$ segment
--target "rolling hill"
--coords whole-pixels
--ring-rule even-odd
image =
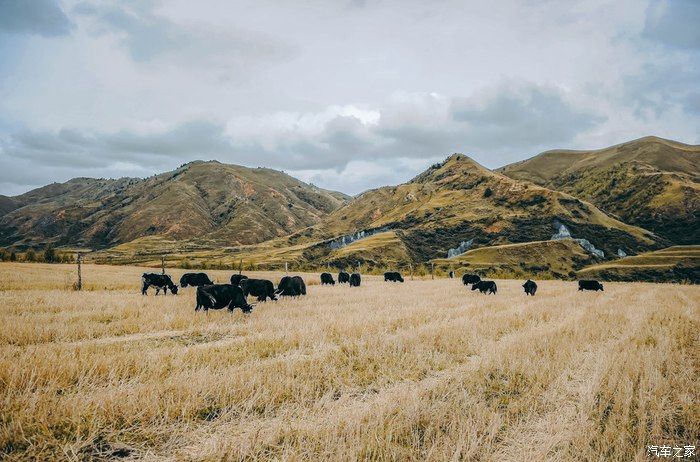
[[[575,240],[558,240],[540,241],[482,247],[468,251],[462,255],[449,259],[437,259],[433,261],[435,265],[453,270],[459,274],[466,273],[474,273],[491,277],[513,277],[557,278],[561,279],[574,276],[576,270],[599,261],[579,245]]]
[[[591,204],[564,193],[513,179],[485,168],[466,156],[456,153],[442,163],[433,166],[405,184],[380,188],[363,193],[310,228],[295,233],[287,239],[288,245],[308,245],[303,255],[307,261],[346,263],[357,261],[379,266],[403,258],[415,264],[446,257],[449,249],[457,248],[462,242],[471,241],[472,247],[479,247],[547,240],[564,224],[575,238],[586,239],[607,255],[613,255],[621,248],[628,252],[637,252],[662,247],[666,242],[646,230],[626,224],[607,215]]]
[[[548,151],[526,160],[498,169],[501,173],[514,179],[531,181],[539,185],[565,192],[590,202],[605,211],[628,223],[647,229],[677,244],[700,244],[700,147],[654,137],[646,137],[596,151],[574,151],[560,150]]]
[[[588,240],[608,257],[615,254],[621,248],[630,253],[657,249],[669,243],[643,229],[625,224],[607,215],[592,205],[567,194],[513,179],[487,169],[466,156],[455,154],[404,184],[370,190],[354,198],[313,225],[287,236],[252,245],[224,246],[201,237],[184,241],[156,237],[144,238],[103,251],[98,257],[101,261],[117,263],[132,261],[148,264],[157,262],[163,252],[176,261],[187,260],[196,265],[231,266],[243,260],[245,266],[256,265],[261,268],[278,268],[288,262],[299,267],[321,267],[327,265],[350,267],[362,262],[366,270],[414,266],[447,257],[448,250],[456,248],[463,242],[471,240],[472,248],[526,243],[534,241],[548,241],[561,225],[567,226],[573,237]],[[540,261],[540,267],[549,263],[549,271],[566,274],[583,266],[579,260],[588,264],[596,261],[575,241],[553,246],[575,249],[565,263]]]
[[[346,202],[347,195],[324,190],[302,182],[282,172],[264,168],[249,168],[212,162],[195,161],[184,165],[178,169],[145,179],[123,178],[114,180],[77,178],[61,184],[52,184],[2,201],[4,212],[0,218],[0,245],[23,247],[51,242],[56,244],[97,248],[110,247],[148,236],[159,236],[179,240],[202,239],[228,245],[241,245],[257,243],[289,234],[314,224]]]
[[[687,282],[696,284],[700,283],[700,246],[677,246],[623,258],[618,260],[591,265],[578,271],[576,275],[580,277],[619,281],[677,282]]]

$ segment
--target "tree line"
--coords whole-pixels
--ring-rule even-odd
[[[18,251],[10,248],[0,248],[0,261],[19,262],[55,263],[71,263],[75,262],[75,257],[72,253],[58,252],[52,244],[48,244],[41,250],[37,250],[30,248],[23,252]]]

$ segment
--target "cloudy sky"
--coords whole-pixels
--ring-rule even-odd
[[[498,167],[552,148],[598,148],[651,134],[694,144],[700,143],[700,6],[698,0],[592,0],[580,2],[546,0],[400,1],[362,0],[236,1],[192,0],[148,1],[0,0],[0,194],[17,194],[44,184],[80,176],[105,177],[148,176],[196,159],[278,168],[313,184],[354,194],[374,186],[401,182],[453,152],[464,152],[488,167]]]

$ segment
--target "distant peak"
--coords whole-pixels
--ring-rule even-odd
[[[455,175],[466,174],[474,172],[478,172],[481,174],[492,174],[494,173],[468,156],[460,153],[454,153],[446,158],[443,162],[437,163],[432,165],[426,170],[411,180],[414,183],[418,183],[436,181],[437,177],[443,177],[446,175]]]

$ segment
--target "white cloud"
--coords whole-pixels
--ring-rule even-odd
[[[693,143],[700,140],[700,62],[695,21],[698,5],[691,0],[666,1],[598,0],[574,4],[520,0],[462,2],[447,0],[435,2],[276,2],[272,0],[211,1],[66,1],[60,4],[48,2],[45,11],[59,12],[58,22],[36,22],[37,31],[18,27],[42,9],[25,8],[1,20],[0,65],[0,192],[12,192],[78,175],[109,176],[151,174],[197,158],[286,169],[325,186],[346,191],[403,181],[434,160],[460,150],[492,168],[556,147],[590,148],[655,133]]]

